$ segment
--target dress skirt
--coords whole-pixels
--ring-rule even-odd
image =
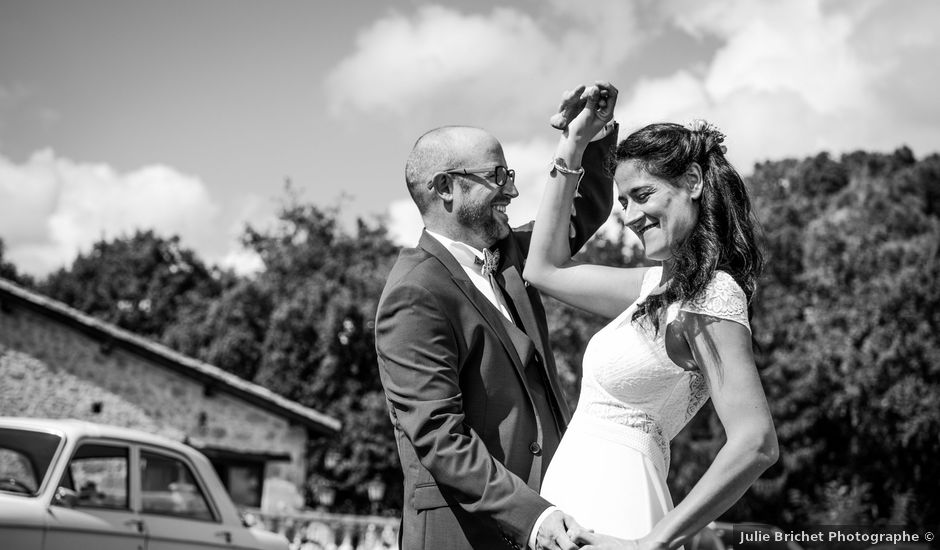
[[[549,466],[540,491],[547,500],[572,517],[581,525],[596,532],[628,539],[637,539],[649,533],[653,527],[673,506],[666,482],[665,460],[651,436],[640,429],[620,424],[576,411]]]

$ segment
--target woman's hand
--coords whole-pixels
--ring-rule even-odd
[[[569,533],[569,535],[576,535],[572,539],[575,543],[581,545],[581,550],[667,550],[668,546],[660,542],[655,542],[644,539],[629,540],[587,531],[580,531],[576,533]]]

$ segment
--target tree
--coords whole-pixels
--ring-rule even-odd
[[[45,294],[101,319],[138,334],[159,340],[167,328],[173,325],[181,311],[202,306],[205,302],[218,296],[226,284],[231,284],[232,274],[208,268],[193,251],[182,247],[177,236],[167,238],[156,235],[153,231],[137,231],[133,235],[95,242],[90,252],[78,256],[70,267],[57,270],[39,285],[39,290]]]
[[[940,414],[932,404],[940,399],[940,347],[935,336],[940,328],[940,291],[936,283],[940,270],[940,225],[935,208],[940,182],[940,159],[935,155],[918,163],[906,147],[888,156],[858,152],[845,155],[836,166],[827,157],[760,165],[751,181],[767,235],[768,271],[755,304],[754,326],[759,345],[758,361],[781,441],[781,460],[763,485],[765,500],[749,494],[749,503],[768,521],[786,524],[899,522],[909,526],[935,525],[940,517],[940,504],[930,486],[940,473],[935,457],[940,449]]]
[[[398,250],[390,241],[383,223],[370,225],[360,219],[352,234],[340,229],[338,209],[324,209],[300,202],[289,190],[275,227],[263,230],[247,227],[242,241],[262,259],[265,268],[251,278],[240,280],[206,308],[190,311],[178,327],[168,333],[167,340],[178,348],[253,381],[302,404],[341,419],[344,427],[340,434],[311,441],[309,456],[310,488],[328,484],[336,490],[338,510],[363,513],[371,508],[365,490],[366,482],[378,477],[387,483],[390,503],[400,498],[402,476],[381,385],[377,372],[373,326],[378,299]]]
[[[163,339],[168,345],[187,355],[195,357],[229,371],[247,380],[254,380],[263,358],[263,350],[261,344],[264,340],[270,316],[274,307],[273,298],[266,290],[251,279],[242,278],[224,290],[219,297],[204,304],[195,303],[181,311],[176,322],[165,328]]]

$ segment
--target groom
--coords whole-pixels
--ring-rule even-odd
[[[576,548],[565,533],[575,522],[538,495],[542,477],[569,419],[549,344],[546,317],[537,291],[520,278],[531,234],[527,229],[510,230],[505,209],[518,192],[499,141],[479,128],[455,126],[430,130],[417,141],[406,163],[406,185],[426,224],[417,247],[403,250],[391,272],[378,307],[376,325],[378,361],[404,473],[404,502],[400,535],[402,549]],[[572,217],[571,251],[577,251],[608,217],[612,204],[612,180],[604,168],[617,136],[616,125],[610,125],[605,136],[587,149],[583,162],[585,172]]]

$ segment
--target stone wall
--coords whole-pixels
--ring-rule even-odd
[[[203,384],[118,346],[107,349],[94,339],[63,323],[52,320],[25,307],[15,307],[10,311],[0,310],[0,415],[37,417],[72,418],[139,429],[181,441],[187,438],[197,447],[203,444],[245,452],[290,454],[291,462],[268,462],[265,485],[284,486],[275,479],[287,481],[295,488],[302,487],[306,477],[305,466],[306,428],[217,389],[206,394]],[[286,502],[272,505],[294,507],[297,502]]]

